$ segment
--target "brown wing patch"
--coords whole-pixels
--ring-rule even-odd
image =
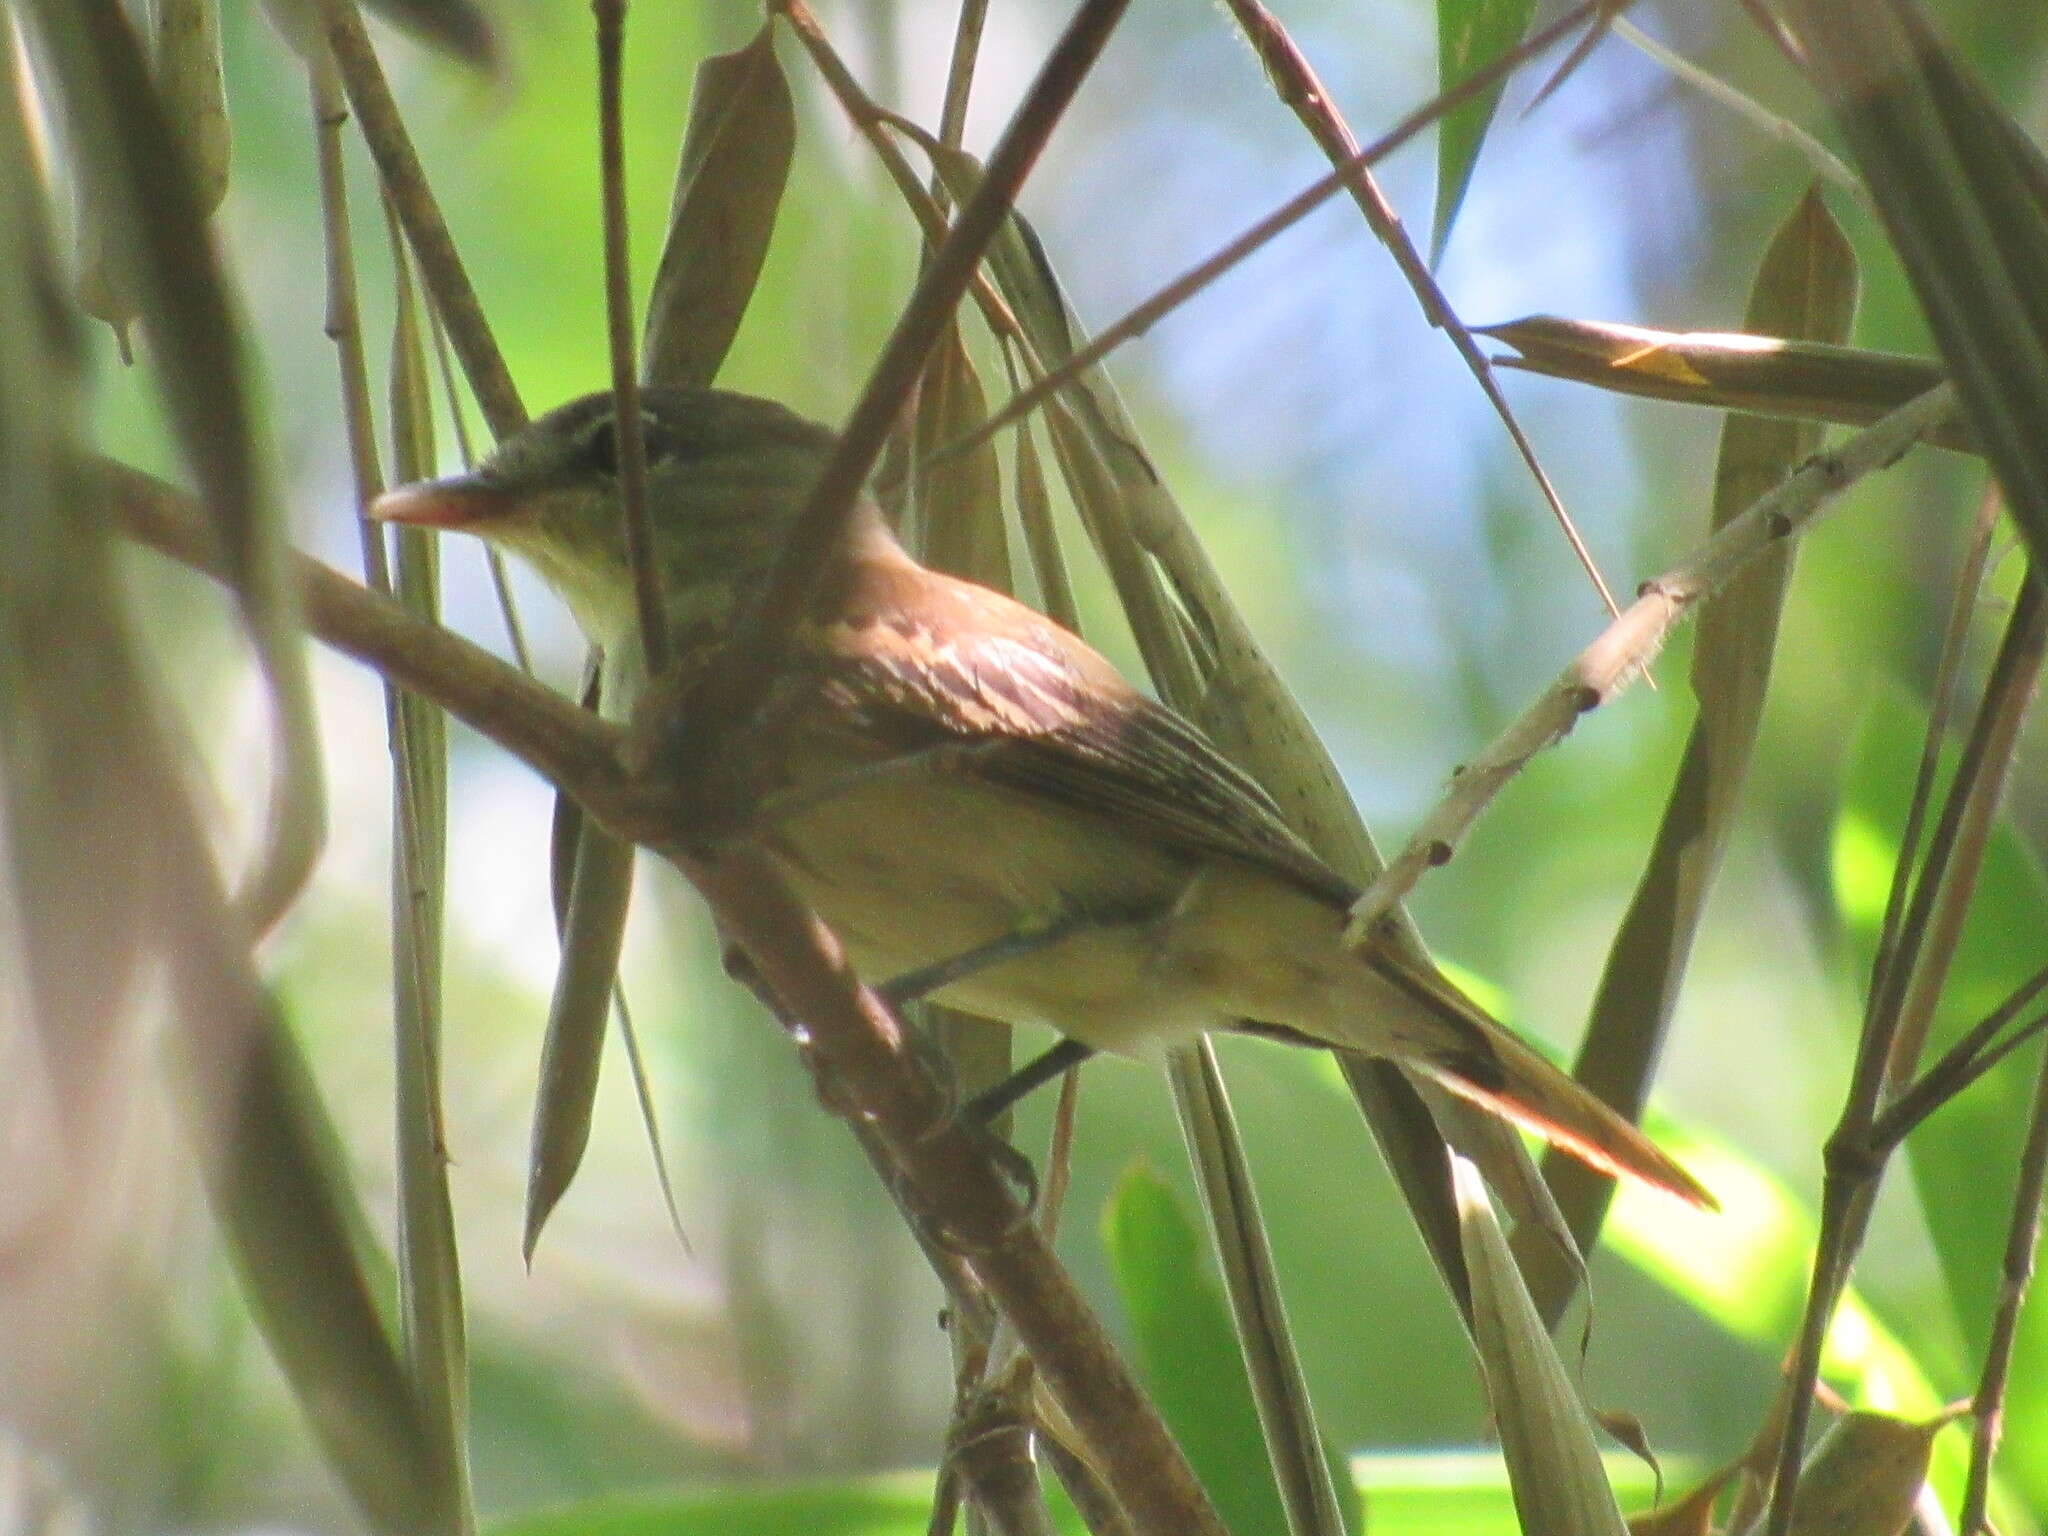
[[[1222,856],[1257,865],[1324,900],[1344,905],[1356,894],[1286,826],[1270,796],[1219,753],[1191,723],[1137,692],[1094,650],[1020,603],[969,583],[886,562],[861,570],[832,622],[807,630],[802,648],[804,671],[837,718],[847,746],[884,740],[900,751],[920,751],[952,741],[979,747],[960,769],[996,784],[1049,799],[1200,857]]]

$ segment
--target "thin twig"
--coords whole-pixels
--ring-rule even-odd
[[[2002,502],[1995,479],[1988,481],[1980,498],[1975,530],[1957,578],[1938,658],[1921,752],[1873,961],[1868,996],[1880,995],[1897,950],[1906,902],[1914,882],[1908,877],[1919,861],[1920,844],[1957,695],[1967,640],[1986,571]],[[1895,1087],[1910,1074],[1921,1043],[1901,1036],[1895,1043],[1886,1073]]]
[[[801,0],[773,0],[774,7],[789,23],[823,81],[882,164],[921,227],[927,243],[935,246],[946,234],[947,220],[941,204],[925,189],[905,155],[884,128],[896,118],[867,95],[829,41],[815,16]],[[977,269],[969,289],[991,331],[1016,345],[1029,357],[1030,348],[1019,321],[985,274]]]
[[[2048,647],[2048,607],[2038,575],[2028,570],[1987,686],[1986,704],[1980,716],[1991,727],[1983,749],[1984,778],[1968,796],[1954,835],[1954,854],[1948,872],[1935,871],[1938,888],[1908,977],[1887,976],[1904,982],[1896,991],[1899,1016],[1887,1069],[1893,1074],[1914,1067],[1961,936],[2021,728],[2037,687],[2044,647]]]
[[[423,284],[433,296],[474,394],[495,435],[502,438],[524,426],[528,417],[429,185],[354,0],[322,0],[328,39],[361,130],[418,260]]]
[[[630,280],[622,118],[622,50],[626,0],[593,0],[597,51],[605,288],[613,393],[613,439],[620,502],[625,523],[642,647],[648,678],[664,672],[671,653],[647,496],[645,444],[641,421]]]
[[[625,727],[606,721],[456,634],[418,620],[391,599],[383,598],[316,561],[299,555],[292,564],[306,607],[308,627],[322,641],[364,662],[386,678],[436,703],[523,761],[621,836],[631,837],[661,815],[659,807],[635,792],[623,762]],[[219,578],[223,563],[188,494],[152,476],[108,459],[91,460],[96,488],[105,495],[127,534],[184,564]]]
[[[1986,1021],[1973,1028],[1969,1042],[1959,1042],[1917,1081],[1910,1091],[1888,1105],[1871,1129],[1871,1145],[1883,1154],[1891,1152],[1939,1109],[1962,1093],[2048,1026],[2048,1014],[2039,1015],[1992,1044],[1985,1044],[1989,1032],[1980,1038]]]
[[[1003,405],[980,429],[939,450],[934,459],[966,451],[1034,409],[1100,361],[1122,343],[1145,333],[1152,325],[1352,183],[1358,172],[1379,162],[1446,115],[1492,87],[1523,62],[1546,49],[1598,10],[1598,0],[1581,0],[1570,11],[1412,113],[1341,166],[1310,185],[1097,334],[1092,342],[1047,370],[1032,387]]]
[[[1369,169],[1359,165],[1347,183],[1353,199],[1372,232],[1386,248],[1420,304],[1426,319],[1446,334],[1502,424],[1610,616],[1619,617],[1620,610],[1592,554],[1499,386],[1492,364],[1452,306]],[[1298,45],[1259,0],[1225,0],[1285,104],[1291,108],[1335,167],[1353,166],[1359,154],[1359,143]]]
[[[1902,923],[1896,957],[1868,999],[1841,1119],[1825,1145],[1820,1227],[1808,1294],[1792,1358],[1766,1528],[1769,1536],[1788,1536],[1826,1331],[1860,1249],[1887,1157],[1873,1137],[1908,992],[1924,961],[1945,968],[1947,953],[1937,941],[1932,962],[1925,961],[1929,926],[1945,889],[1966,894],[1973,887],[1984,840],[1978,832],[1999,800],[2016,738],[2016,722],[2032,693],[2048,631],[2048,597],[2031,572],[2024,580]]]
[[[1737,116],[1768,138],[1788,146],[1806,160],[1820,178],[1848,192],[1869,208],[1871,193],[1857,174],[1814,136],[1714,74],[1662,44],[1621,16],[1611,21],[1611,31],[1672,75]]]
[[[988,0],[961,0],[940,119],[939,135],[941,142],[951,148],[960,148],[964,142],[964,131],[978,54],[987,14]],[[950,202],[942,177],[935,170],[930,190],[935,201],[944,209]]]
[[[1006,219],[1020,186],[1127,6],[1129,0],[1084,0],[1041,68],[988,162],[983,180],[936,251],[906,305],[760,593],[737,619],[724,705],[730,714],[743,715],[777,671],[797,617],[808,607],[839,544],[856,501],[907,394],[977,271],[981,255]]]
[[[1887,1149],[1897,1146],[1925,1118],[1988,1068],[1985,1058],[1990,1042],[2048,987],[2048,966],[2044,966],[2015,989],[2002,1003],[1953,1042],[1939,1059],[1887,1104],[1872,1126],[1872,1145]],[[2007,1048],[2002,1046],[1997,1054],[2002,1056]]]
[[[456,441],[458,461],[466,471],[474,467],[475,456],[454,375],[446,327],[438,305],[430,304],[427,310],[437,369],[448,404],[451,424]],[[492,541],[480,541],[510,649],[521,672],[533,673],[531,654],[513,593],[505,557]]]
[[[1992,1462],[2001,1436],[2006,1392],[2021,1310],[2026,1298],[2041,1232],[2044,1185],[2048,1185],[2048,1053],[2044,1053],[2038,1072],[2028,1131],[2015,1184],[2014,1203],[2002,1271],[2002,1282],[1979,1383],[1972,1405],[1975,1423],[1965,1490],[1958,1523],[1962,1536],[1975,1536],[1988,1529],[1986,1515]]]
[[[1816,456],[1779,486],[1729,521],[1682,564],[1643,585],[1636,601],[1566,668],[1556,681],[1475,759],[1459,770],[1444,798],[1353,906],[1347,940],[1359,944],[1427,870],[1447,862],[1480,814],[1532,758],[1567,735],[1580,716],[1615,697],[1656,652],[1675,625],[1764,551],[1803,533],[1856,481],[1893,463],[1956,408],[1951,390],[1941,385],[1831,451]]]

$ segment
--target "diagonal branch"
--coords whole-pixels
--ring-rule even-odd
[[[1502,424],[1611,617],[1621,612],[1592,554],[1501,389],[1491,362],[1452,306],[1369,169],[1360,167],[1348,184],[1352,198],[1373,234],[1382,242],[1415,295],[1428,322],[1445,333]],[[1258,0],[1225,0],[1284,102],[1291,108],[1335,167],[1342,169],[1358,158],[1361,147],[1302,51],[1273,14]]]
[[[1865,475],[1888,467],[1957,409],[1951,390],[1945,385],[1924,394],[1833,451],[1816,456],[1778,487],[1727,523],[1686,562],[1644,584],[1636,601],[1566,668],[1556,681],[1475,759],[1458,770],[1444,799],[1353,907],[1348,939],[1359,943],[1428,869],[1444,864],[1499,792],[1537,755],[1567,735],[1581,715],[1613,699],[1651,659],[1677,623],[1765,551],[1806,531],[1825,508]]]
[[[1008,401],[979,430],[941,451],[949,454],[963,452],[1015,422],[1087,372],[1117,347],[1137,336],[1351,184],[1362,170],[1377,164],[1451,112],[1497,84],[1522,63],[1550,46],[1598,10],[1597,0],[1582,0],[1565,14],[1407,116],[1393,128],[1186,271],[1103,330],[1085,348],[1049,367],[1037,382]]]

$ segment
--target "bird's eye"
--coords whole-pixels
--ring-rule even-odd
[[[618,471],[618,444],[614,419],[608,416],[594,424],[586,446],[587,463],[600,473],[614,477]],[[663,422],[651,412],[643,411],[641,415],[643,451],[647,464],[654,468],[676,452],[675,440]]]

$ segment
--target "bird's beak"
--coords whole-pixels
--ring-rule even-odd
[[[463,475],[398,487],[377,497],[368,508],[368,515],[377,520],[414,526],[447,529],[472,530],[506,516],[518,505],[518,498],[501,485],[492,484],[474,475]]]

